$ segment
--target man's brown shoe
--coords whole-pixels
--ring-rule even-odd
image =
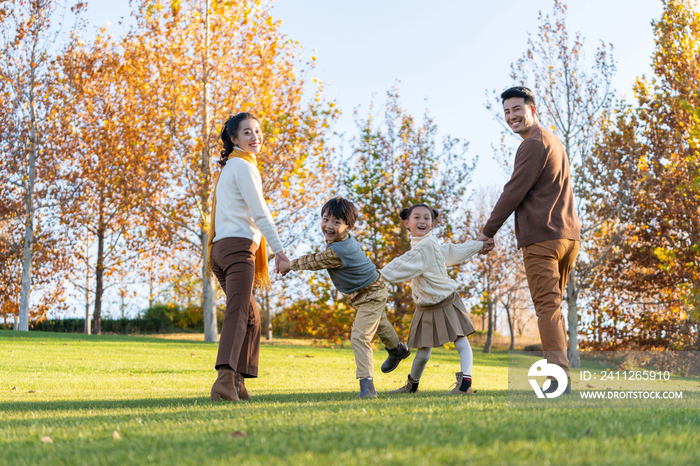
[[[210,397],[212,401],[221,401],[222,399],[228,401],[239,401],[238,391],[234,383],[237,376],[236,372],[229,368],[220,368],[218,371],[218,375],[216,380],[212,387]]]
[[[476,392],[470,387],[465,391],[461,391],[460,389],[464,376],[464,375],[461,371],[456,374],[456,382],[454,387],[451,391],[446,394],[451,395],[471,395]]]
[[[413,385],[416,383],[409,373],[406,384],[400,388],[389,392],[389,394],[397,394],[414,393],[418,392],[418,387],[416,386],[415,392],[413,389]]]
[[[239,373],[236,374],[237,381],[238,395],[241,400],[250,400],[251,398],[245,386],[245,378]]]

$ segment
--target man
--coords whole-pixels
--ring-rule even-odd
[[[523,248],[523,256],[528,285],[535,308],[544,357],[551,363],[563,368],[569,378],[565,394],[571,392],[569,365],[567,354],[567,331],[561,308],[563,293],[580,246],[580,223],[575,210],[568,158],[561,141],[551,132],[539,124],[534,94],[527,87],[512,87],[501,94],[505,119],[510,128],[524,139],[516,153],[513,174],[504,189],[478,239],[486,242],[484,253],[494,248],[493,237],[511,214],[515,211],[515,231],[518,249]],[[546,393],[553,393],[559,386],[553,379]]]

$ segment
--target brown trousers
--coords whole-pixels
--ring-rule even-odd
[[[227,365],[245,377],[257,377],[258,371],[261,324],[259,312],[252,293],[255,270],[255,253],[258,245],[250,239],[236,237],[234,238],[225,238],[215,243],[212,252],[212,266],[214,273],[226,295],[226,310],[221,332],[216,364],[217,371],[222,365]]]
[[[580,242],[566,239],[558,239],[536,243],[523,248],[523,258],[529,288],[538,320],[538,325],[544,357],[548,362],[562,367],[568,376],[570,374],[567,352],[567,329],[561,310],[563,295],[571,271],[574,265],[577,254],[579,250]]]

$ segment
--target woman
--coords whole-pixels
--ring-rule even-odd
[[[221,333],[216,365],[218,376],[211,390],[211,401],[250,399],[245,387],[244,378],[257,377],[260,340],[260,315],[252,294],[253,286],[264,287],[270,285],[267,264],[266,239],[275,254],[275,262],[277,270],[281,261],[288,261],[273,220],[262,193],[262,185],[256,158],[262,147],[263,137],[258,119],[250,113],[242,112],[233,116],[225,123],[221,136],[224,148],[221,152],[222,157],[219,162],[223,167],[216,184],[212,206],[208,250],[209,272],[215,275],[226,295],[226,311]]]

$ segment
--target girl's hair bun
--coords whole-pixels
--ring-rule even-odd
[[[414,209],[418,207],[422,207],[426,208],[431,212],[432,220],[435,221],[439,217],[440,213],[436,210],[425,204],[415,204],[410,207],[402,210],[399,215],[402,220],[406,220],[410,217],[411,213]]]

